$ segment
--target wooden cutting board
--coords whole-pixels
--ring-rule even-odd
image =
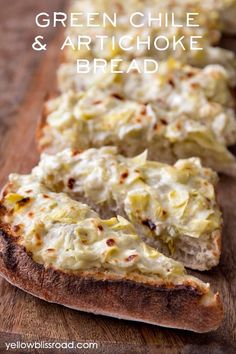
[[[178,330],[166,329],[149,325],[87,314],[75,311],[56,305],[47,303],[23,292],[1,279],[0,284],[0,352],[5,352],[5,342],[21,340],[76,340],[81,342],[93,341],[99,344],[98,349],[90,352],[103,353],[159,353],[163,354],[186,353],[236,353],[235,339],[236,335],[236,323],[235,319],[236,295],[236,179],[224,176],[220,180],[219,196],[224,215],[223,252],[220,264],[216,269],[203,273],[194,273],[203,280],[211,283],[214,290],[219,290],[223,299],[225,310],[225,318],[223,324],[216,332],[205,334],[196,334]],[[22,1],[16,0],[0,0],[0,41],[1,45],[0,66],[1,79],[0,84],[0,186],[4,184],[10,172],[28,173],[38,160],[38,156],[35,144],[35,130],[45,97],[55,90],[55,72],[59,62],[58,43],[62,34],[54,29],[46,29],[42,30],[36,27],[34,20],[36,13],[43,11],[62,11],[66,0],[26,0]],[[33,52],[31,46],[34,36],[39,34],[44,35],[48,43],[48,51],[43,53]],[[236,42],[231,38],[224,43],[232,49]],[[42,354],[42,350],[36,352]]]

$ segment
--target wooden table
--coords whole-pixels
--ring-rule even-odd
[[[236,335],[235,309],[236,301],[236,180],[230,177],[223,176],[220,183],[220,201],[223,209],[225,222],[223,244],[223,253],[219,267],[206,273],[194,273],[205,281],[209,281],[215,290],[219,290],[222,295],[225,308],[225,318],[223,324],[216,332],[205,334],[197,334],[176,330],[166,329],[149,325],[92,315],[71,310],[57,305],[49,304],[21,291],[3,280],[0,280],[0,352],[5,352],[5,342],[20,340],[64,340],[91,341],[99,343],[99,349],[90,352],[103,353],[159,353],[163,354],[186,353],[236,353],[235,341]],[[43,11],[62,11],[66,1],[60,0],[23,0],[0,0],[0,41],[1,45],[0,66],[0,183],[1,187],[10,172],[16,172],[27,173],[38,160],[34,137],[38,117],[42,109],[43,101],[47,95],[55,90],[55,71],[59,63],[59,48],[58,43],[61,36],[61,32],[51,29],[40,29],[36,27],[34,20],[36,13]],[[44,35],[48,43],[48,52],[34,52],[31,47],[33,39],[38,34]],[[229,39],[226,43],[231,49],[235,42]]]

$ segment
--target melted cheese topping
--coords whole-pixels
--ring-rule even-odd
[[[11,175],[7,195],[3,198],[2,203],[7,209],[3,222],[10,223],[13,233],[19,231],[20,236],[17,240],[27,251],[32,253],[33,259],[37,262],[46,266],[52,266],[58,269],[76,271],[93,269],[108,270],[122,274],[133,272],[164,278],[185,274],[185,270],[181,264],[166,257],[142,242],[132,226],[128,221],[121,217],[103,220],[92,210],[88,206],[75,201],[65,194],[52,192],[42,183],[35,179],[33,175],[24,176],[16,175]]]
[[[221,230],[221,214],[216,202],[214,187],[217,181],[217,176],[213,171],[202,167],[199,159],[195,158],[184,160],[180,160],[173,166],[146,160],[146,152],[134,158],[126,158],[118,154],[115,148],[105,147],[98,150],[90,149],[80,154],[68,149],[54,156],[43,155],[40,164],[33,171],[33,175],[44,183],[52,190],[63,191],[74,197],[84,197],[95,205],[101,206],[105,204],[107,209],[121,213],[137,226],[145,227],[145,234],[160,238],[171,247],[175,239],[183,235],[195,238],[208,235],[217,230]]]
[[[79,50],[67,47],[66,53],[67,60],[73,61],[79,58],[85,58],[89,59],[98,58],[102,58],[109,60],[118,56],[128,59],[146,56],[154,57],[158,61],[167,59],[171,56],[183,62],[196,66],[203,67],[210,63],[216,63],[221,64],[226,67],[235,82],[236,70],[235,58],[233,53],[224,49],[211,46],[220,41],[222,25],[220,19],[220,15],[224,13],[225,8],[229,14],[235,13],[235,5],[229,7],[226,0],[224,3],[212,0],[206,1],[174,0],[147,0],[143,1],[137,0],[126,1],[122,0],[115,0],[111,1],[103,0],[81,0],[74,3],[70,11],[86,13],[91,12],[104,12],[111,15],[115,12],[117,13],[118,21],[116,28],[109,24],[103,28],[101,20],[98,19],[97,23],[100,27],[91,28],[86,26],[77,28],[75,27],[68,29],[67,33],[76,47],[78,35],[84,35],[92,38],[92,42],[90,50],[85,46]],[[154,23],[151,28],[146,25],[140,28],[135,28],[130,25],[129,16],[135,12],[145,13],[146,18],[149,13],[154,17],[161,13],[175,13],[176,22],[183,24],[186,17],[186,13],[198,13],[197,22],[200,26],[198,27],[175,27],[171,26],[165,27]],[[142,45],[138,50],[134,44],[139,36],[144,41],[149,35],[152,41],[160,35],[164,36],[169,39],[170,45],[165,51],[158,51],[153,46],[149,49]],[[127,47],[134,45],[134,49],[127,51],[122,50],[118,45],[114,48],[109,40],[106,41],[102,51],[100,45],[96,37],[99,35],[107,36],[110,40],[114,35],[117,43],[122,36],[126,35],[132,37],[132,41],[127,39]],[[203,38],[198,38],[198,46],[204,49],[201,52],[190,49],[189,36],[199,36]],[[177,39],[184,37],[182,41],[185,51],[181,47],[173,48],[172,40],[174,36]]]
[[[81,91],[85,91],[92,87],[105,90],[109,90],[110,94],[117,95],[118,98],[134,101],[145,104],[151,103],[158,113],[163,113],[161,117],[168,116],[169,111],[170,120],[176,122],[181,115],[185,115],[192,119],[201,123],[212,129],[218,140],[228,145],[236,143],[236,121],[233,106],[233,101],[229,86],[229,79],[225,70],[220,66],[214,65],[210,65],[203,69],[199,69],[184,65],[170,58],[167,62],[160,63],[158,73],[146,74],[135,71],[124,73],[127,67],[129,63],[122,63],[119,68],[123,73],[111,74],[109,67],[104,74],[103,70],[95,74],[93,64],[90,65],[90,72],[85,74],[76,74],[76,66],[72,64],[62,64],[58,73],[59,87],[62,92],[66,92],[70,90]],[[94,104],[99,106],[99,100],[94,99]],[[139,66],[142,67],[144,60],[139,60]]]
[[[114,145],[118,147],[119,152],[127,156],[135,156],[148,148],[150,160],[157,160],[169,163],[173,163],[180,158],[196,156],[200,157],[205,165],[212,167],[217,170],[223,170],[227,167],[235,164],[235,158],[226,148],[226,144],[235,142],[236,132],[236,127],[233,110],[225,107],[218,102],[227,100],[227,90],[223,89],[224,81],[212,79],[213,76],[224,78],[224,71],[208,68],[201,74],[196,75],[193,79],[190,78],[182,81],[178,79],[178,70],[167,76],[169,81],[166,82],[165,75],[156,77],[157,87],[147,77],[141,78],[137,77],[138,89],[135,90],[131,79],[125,79],[120,85],[112,84],[106,88],[101,88],[96,85],[84,92],[77,92],[70,91],[48,102],[46,107],[48,114],[40,143],[41,148],[54,152],[70,147],[78,149],[86,149],[92,147],[100,147],[106,145]],[[151,102],[142,103],[141,92]],[[163,90],[159,88],[159,82],[163,79]],[[113,87],[118,87],[118,92],[114,92]],[[209,78],[201,81],[205,74]],[[141,97],[139,101],[135,100],[137,96]],[[222,85],[222,89],[218,92],[218,88]],[[150,90],[146,89],[150,84]]]

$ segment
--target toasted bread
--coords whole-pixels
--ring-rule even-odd
[[[43,155],[38,166],[31,172],[50,189],[54,191],[67,193],[71,198],[87,203],[103,217],[108,218],[119,214],[130,220],[134,225],[138,234],[142,236],[145,242],[158,249],[163,253],[181,262],[187,267],[200,270],[205,270],[217,265],[219,261],[220,253],[222,219],[214,190],[217,184],[217,175],[211,170],[202,167],[199,159],[193,158],[179,161],[173,166],[146,160],[146,153],[134,158],[126,158],[118,154],[115,147],[104,147],[100,149],[90,149],[81,153],[68,149],[54,155]]]
[[[141,153],[146,149],[148,150],[148,159],[151,160],[173,164],[179,159],[193,157],[200,157],[204,166],[210,167],[219,172],[236,175],[236,158],[228,149],[225,143],[217,138],[211,128],[202,122],[182,116],[174,124],[160,118],[151,105],[145,106],[138,102],[129,100],[121,101],[101,89],[94,87],[83,93],[75,93],[71,91],[45,103],[42,115],[39,122],[36,137],[39,151],[53,154],[68,148],[73,148],[79,151],[93,147],[98,148],[108,145],[117,147],[120,154],[128,157],[132,157]],[[97,112],[96,105],[92,106],[91,101],[98,99],[103,105],[104,113]],[[87,107],[93,111],[92,115],[88,120],[85,116]],[[173,136],[169,135],[172,130]]]
[[[129,233],[132,228],[128,223],[120,225],[116,232],[108,226],[103,237],[100,233],[101,227],[97,231],[101,241],[113,232],[113,237],[119,236],[116,240],[118,245],[123,234],[126,241],[131,239],[137,247],[136,251],[142,249],[149,253],[139,254],[140,259],[127,259],[132,263],[137,261],[138,269],[135,265],[122,268],[114,262],[114,255],[104,261],[99,261],[100,266],[93,266],[94,259],[87,259],[87,264],[83,264],[81,256],[73,257],[72,253],[68,255],[68,233],[64,235],[58,234],[61,243],[55,251],[54,258],[45,256],[45,247],[50,247],[44,243],[50,240],[56,246],[57,238],[48,228],[43,229],[41,224],[51,215],[48,210],[42,211],[52,202],[59,201],[59,208],[71,209],[85,208],[87,212],[97,218],[95,214],[80,203],[73,201],[66,195],[48,192],[43,185],[31,181],[28,186],[20,186],[22,181],[28,181],[25,177],[13,176],[10,182],[3,192],[3,196],[0,206],[0,272],[2,276],[14,285],[44,300],[60,304],[78,310],[120,318],[144,322],[169,327],[185,329],[197,332],[205,332],[214,330],[220,325],[223,315],[223,308],[218,294],[213,294],[208,285],[193,277],[187,275],[181,265],[145,245]],[[83,234],[78,233],[76,243],[82,241]],[[64,226],[63,222],[57,221],[58,230]],[[107,221],[95,219],[105,227]],[[20,199],[16,192],[21,194],[24,199]],[[32,214],[38,212],[35,220]],[[82,242],[79,247],[85,250]],[[81,220],[82,224],[90,219]],[[35,192],[35,183],[39,189]],[[146,260],[149,266],[145,268]],[[38,203],[43,201],[40,208]],[[112,220],[115,224],[120,221]],[[33,226],[40,229],[32,229]],[[131,246],[133,253],[133,242]],[[76,262],[79,264],[76,269]]]

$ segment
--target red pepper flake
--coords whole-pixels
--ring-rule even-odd
[[[17,205],[20,207],[24,206],[28,203],[30,202],[30,198],[28,197],[26,197],[22,199],[17,202]]]
[[[28,215],[31,219],[34,215],[34,214],[32,211],[28,213]]]
[[[128,171],[124,172],[123,172],[120,177],[120,183],[121,185],[124,181],[129,175]]]
[[[166,218],[168,214],[166,210],[162,210],[162,217]]]
[[[101,100],[97,100],[92,102],[94,103],[92,104],[97,105],[102,103],[102,101]]]
[[[126,179],[129,175],[129,173],[127,172],[125,172],[121,174],[121,178]]]
[[[84,151],[83,149],[79,149],[73,148],[71,151],[71,156],[76,156]]]
[[[103,226],[101,225],[99,225],[97,226],[100,231],[103,231]]]
[[[143,115],[146,115],[147,113],[147,107],[144,105],[142,108],[140,113]]]
[[[137,119],[136,117],[136,122],[138,123],[142,123],[140,122],[142,121],[140,117],[138,117]]]
[[[200,87],[200,84],[198,83],[191,83],[191,87],[194,89],[196,89]]]
[[[123,102],[124,98],[122,96],[116,93],[112,93],[111,96],[112,97],[117,98],[115,99],[122,100]]]
[[[31,193],[32,191],[32,189],[28,190],[27,189],[26,193]]]
[[[168,124],[166,120],[164,119],[160,119],[160,120],[163,125],[167,125]]]
[[[125,259],[125,261],[130,262],[134,260],[134,259],[138,256],[134,254],[135,255],[131,255]]]
[[[106,244],[110,247],[111,247],[115,244],[115,240],[113,239],[108,239],[106,242]]]
[[[75,180],[76,179],[70,178],[69,177],[67,185],[69,189],[73,189],[74,188]]]
[[[79,154],[79,151],[76,149],[72,149],[71,154],[73,156],[75,156]]]
[[[154,224],[150,219],[144,219],[146,220],[142,220],[142,224],[145,226],[146,226],[152,231],[154,231],[156,228],[155,222]]]
[[[188,78],[192,78],[195,74],[194,72],[188,72],[187,75]]]
[[[49,252],[54,252],[56,250],[52,248],[50,248],[46,250]]]
[[[44,194],[43,193],[43,197],[46,199],[50,198],[48,195]]]
[[[173,88],[175,87],[175,83],[174,83],[173,79],[169,79],[168,82]]]

